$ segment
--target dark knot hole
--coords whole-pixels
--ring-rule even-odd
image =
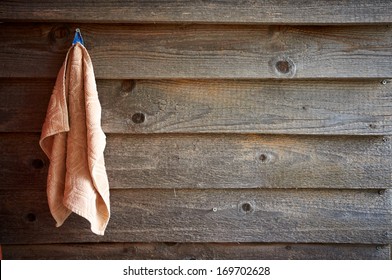
[[[289,62],[285,60],[281,60],[276,63],[276,69],[281,73],[286,74],[290,72],[291,67]]]
[[[252,211],[252,206],[251,204],[246,202],[247,203],[243,203],[241,207],[243,211],[247,213]]]
[[[36,220],[36,215],[33,213],[28,213],[25,217],[28,222],[35,222]]]
[[[140,124],[144,122],[145,120],[145,115],[142,113],[135,113],[134,115],[133,113],[132,120],[135,124]]]
[[[42,169],[44,166],[45,165],[43,160],[41,159],[33,159],[31,165],[32,163],[33,168],[36,169]]]

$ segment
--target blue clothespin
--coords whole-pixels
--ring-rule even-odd
[[[79,43],[83,45],[84,45],[84,42],[79,28],[76,28],[75,33],[74,39],[72,44],[75,45],[73,44]]]

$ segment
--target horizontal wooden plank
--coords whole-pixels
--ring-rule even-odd
[[[109,260],[131,259],[138,260],[146,259],[149,260],[156,259],[160,260],[164,259],[177,260],[182,259],[189,260],[200,259],[204,260],[208,259],[225,260],[229,259],[236,260],[240,259],[265,260],[334,260],[338,259],[345,260],[390,260],[390,245],[369,245],[325,244],[292,244],[230,243],[108,243],[90,244],[86,243],[84,244],[53,244],[31,245],[3,245],[3,258],[7,260],[14,259],[42,260],[55,259],[75,259],[86,260],[93,259],[100,260],[104,259]]]
[[[49,101],[55,82],[54,80],[30,79],[0,79],[0,132],[40,132],[44,121]]]
[[[287,81],[267,80],[263,81],[245,80],[237,81],[224,80],[97,80],[102,108],[102,123],[105,133],[214,133],[218,132],[229,133],[247,133],[357,135],[392,135],[392,84],[389,79],[385,85],[378,80],[368,80],[364,81],[354,80],[341,81],[305,80]],[[0,79],[0,132],[40,132],[44,120],[54,81],[45,79]],[[135,119],[139,114],[143,119]]]
[[[0,244],[103,242],[250,242],[297,243],[340,243],[389,244],[392,240],[392,191],[388,190],[381,194],[374,190],[264,190],[260,189],[208,190],[193,189],[163,190],[151,189],[111,190],[111,218],[105,236],[99,237],[90,232],[88,222],[79,216],[73,214],[61,228],[55,228],[53,219],[50,215],[46,200],[45,190],[21,190],[0,191]]]
[[[105,159],[111,188],[263,188],[361,188],[384,189],[392,187],[390,176],[392,172],[392,150],[390,137],[338,137],[230,135],[172,135],[168,134],[156,135],[111,135],[107,135],[107,146],[105,152]],[[0,138],[0,173],[1,189],[11,189],[19,191],[22,185],[24,189],[37,189],[44,188],[46,184],[48,161],[38,145],[39,134],[2,134]]]
[[[387,0],[379,0],[375,1],[369,0],[343,1],[335,0],[307,1],[303,0],[291,1],[268,0],[258,1],[245,0],[240,3],[232,0],[216,1],[210,0],[198,1],[176,0],[163,0],[147,1],[139,0],[127,1],[123,0],[117,1],[61,1],[48,2],[42,0],[33,2],[24,0],[12,1],[3,0],[0,6],[0,21],[61,21],[92,22],[149,22],[153,23],[162,22],[234,23],[303,24],[347,24],[392,22],[392,3]]]
[[[93,61],[96,77],[104,79],[213,78],[383,78],[392,76],[392,26],[387,25],[367,26],[264,26],[200,25],[125,25],[73,24],[67,25],[12,23],[3,23],[0,32],[0,60],[2,64],[0,71],[0,77],[55,77],[65,57],[65,52],[71,45],[75,26],[80,28]]]

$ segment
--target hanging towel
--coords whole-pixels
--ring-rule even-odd
[[[73,212],[87,219],[91,224],[91,229],[95,234],[103,235],[110,217],[109,186],[105,166],[103,153],[106,145],[106,139],[101,127],[101,108],[98,97],[92,63],[89,54],[82,44],[76,43],[69,50],[58,75],[49,104],[45,121],[43,125],[40,141],[40,146],[50,160],[47,183],[47,194],[50,211],[57,223],[57,227],[61,226],[68,216]]]

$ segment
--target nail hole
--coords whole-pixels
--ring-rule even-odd
[[[284,248],[286,248],[286,250],[291,250],[292,248],[292,247],[288,245]]]
[[[36,215],[32,213],[28,213],[25,218],[26,218],[27,221],[32,222],[36,221]]]
[[[377,127],[377,125],[375,124],[369,124],[369,128],[374,129],[378,128]]]
[[[280,61],[278,61],[275,66],[276,66],[276,69],[281,73],[286,74],[290,72],[290,65],[288,61],[282,60]]]
[[[31,163],[34,169],[42,169],[44,166],[44,161],[41,159],[33,159],[32,163]]]
[[[252,207],[250,203],[243,203],[241,207],[244,212],[248,213],[252,211]]]
[[[140,124],[144,122],[145,120],[145,115],[142,113],[135,113],[132,117],[132,121],[136,124]]]
[[[385,194],[385,190],[383,189],[381,190],[379,190],[378,193],[380,195],[384,195]]]
[[[302,110],[307,110],[307,107],[306,106],[302,106]]]
[[[264,154],[261,154],[259,157],[259,158],[262,162],[266,162],[268,160],[268,156]]]

